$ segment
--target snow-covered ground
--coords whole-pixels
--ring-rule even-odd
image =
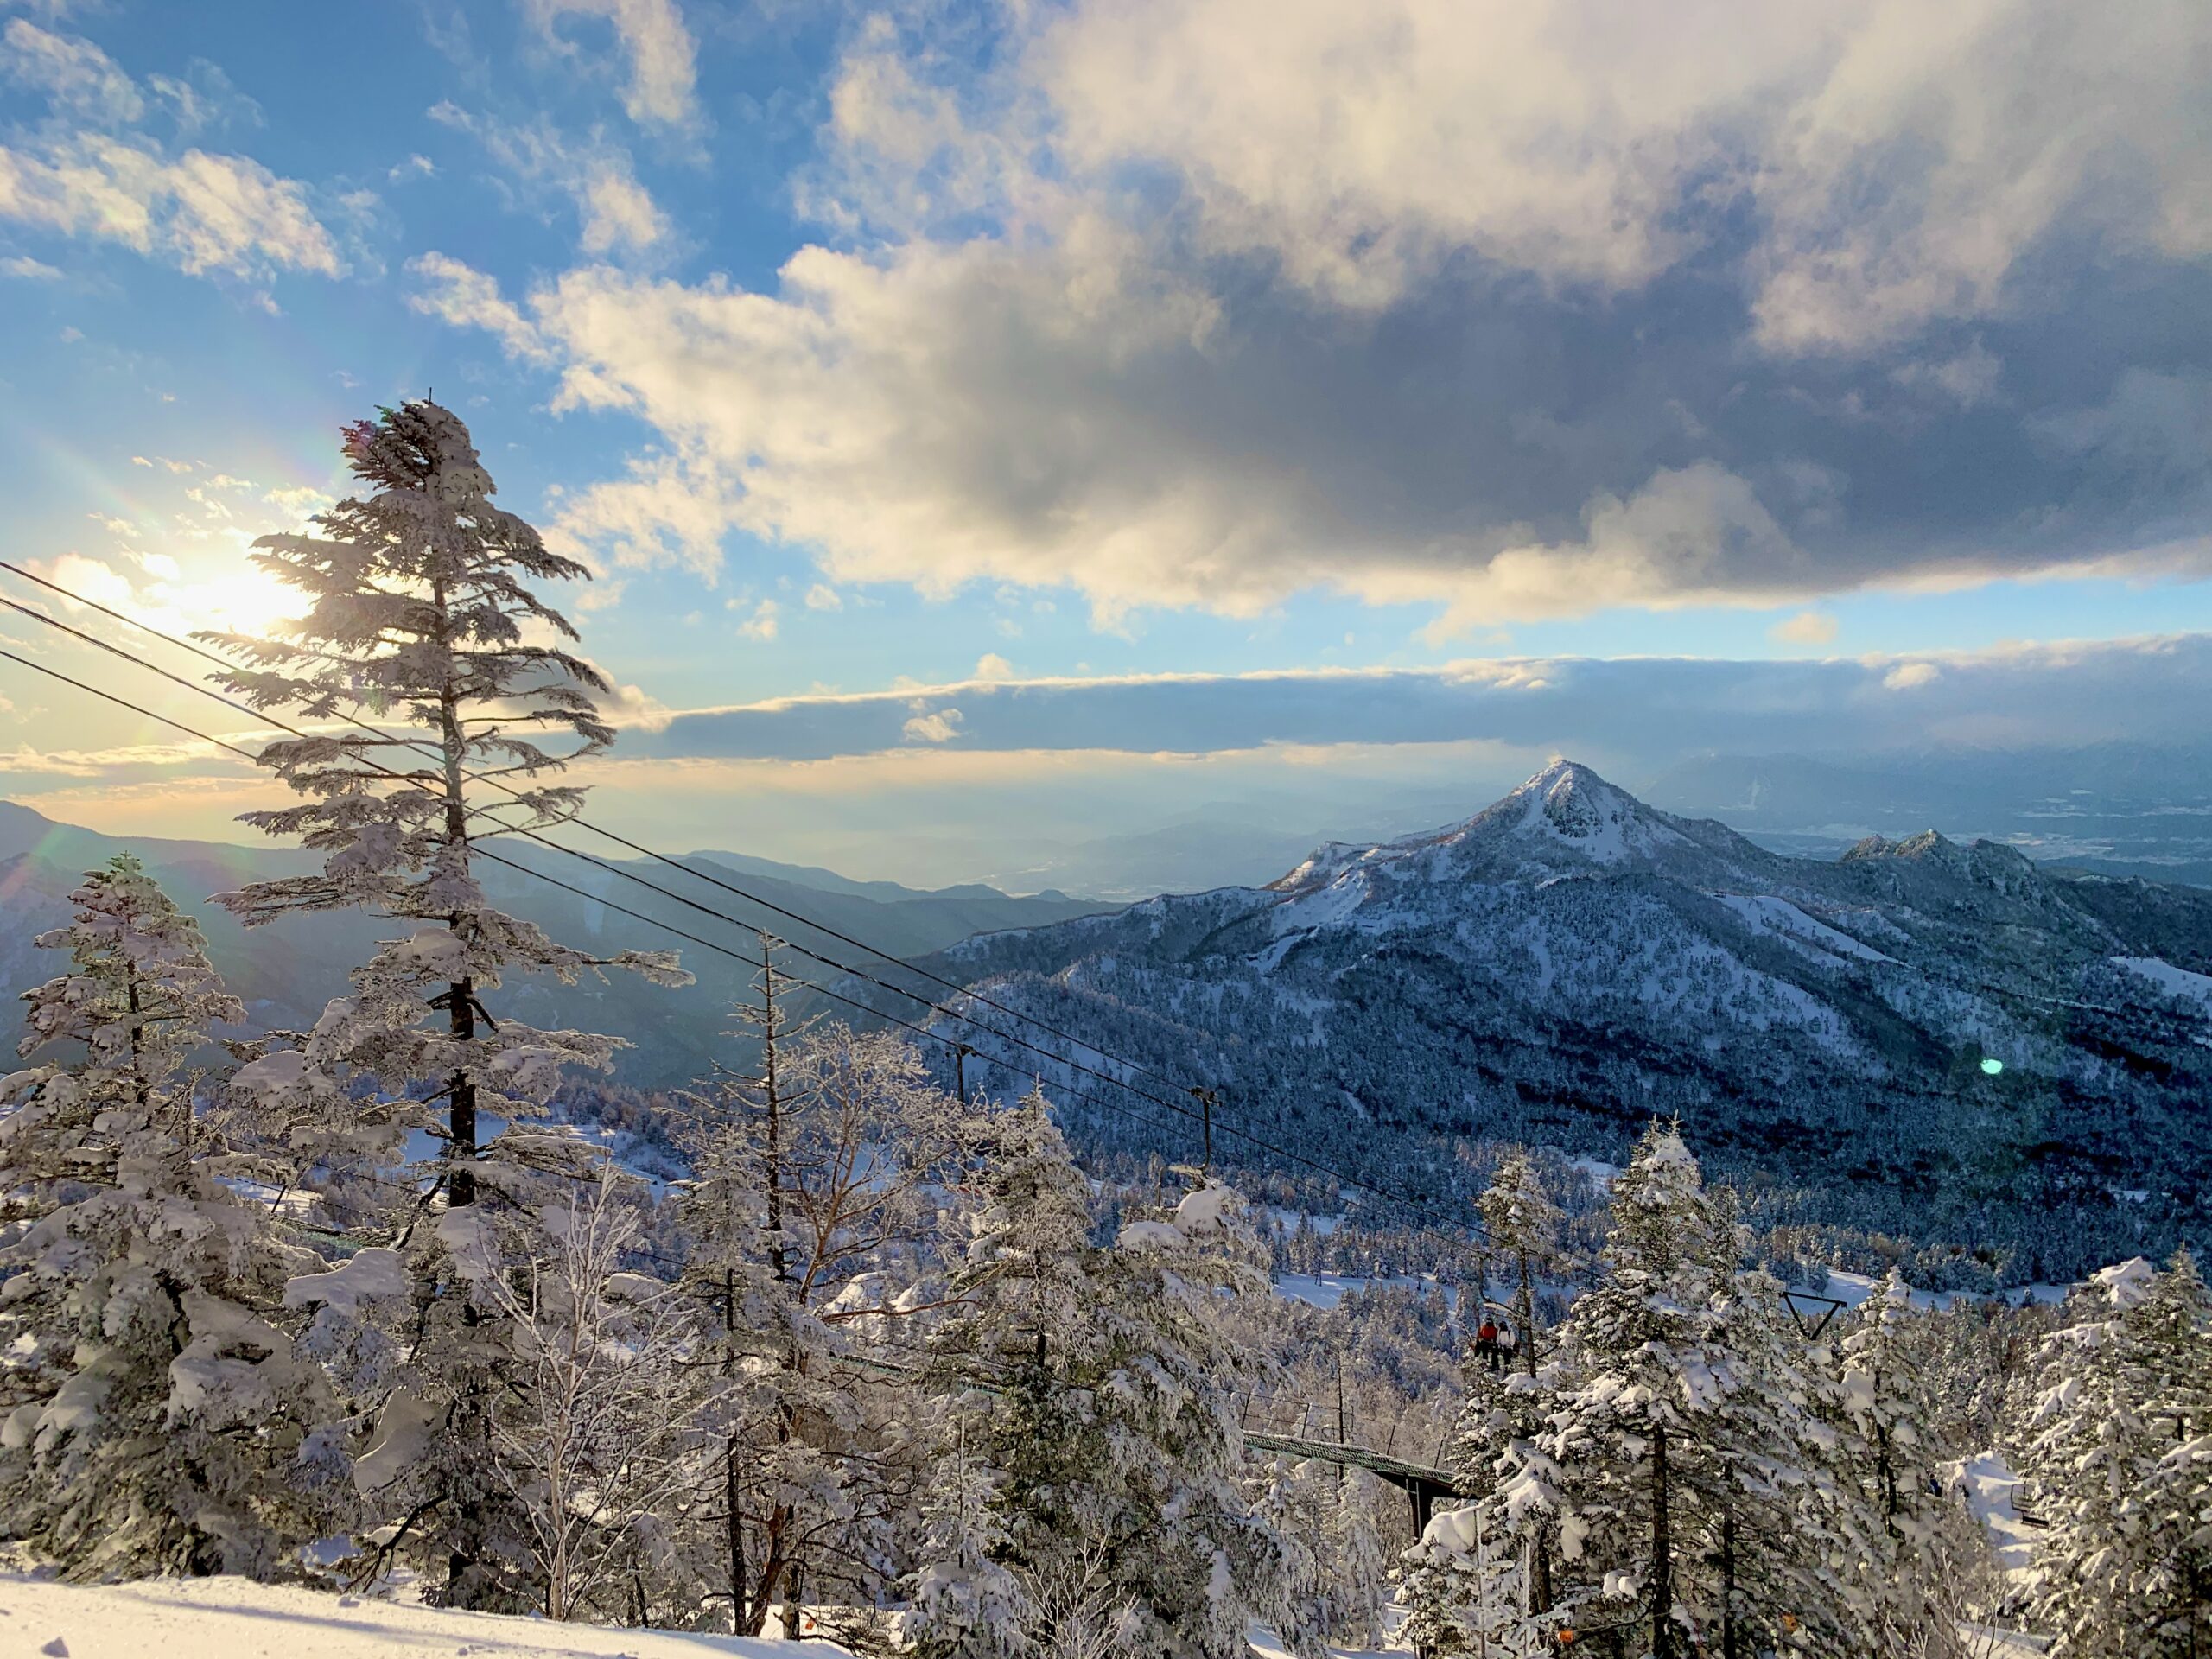
[[[0,1659],[705,1659],[716,1655],[744,1656],[746,1659],[792,1659],[795,1651],[823,1659],[846,1659],[844,1649],[817,1640],[797,1650],[777,1640],[551,1623],[540,1619],[451,1611],[226,1577],[87,1587],[0,1574]],[[1274,1632],[1255,1624],[1249,1634],[1256,1659],[1289,1659]],[[1333,1659],[1406,1659],[1402,1649],[1336,1652]]]
[[[2188,998],[2212,1007],[2212,977],[2183,969],[2158,957],[2116,957],[2111,959],[2116,965],[2156,985],[2161,992],[2171,997]]]
[[[1569,1166],[1585,1174],[1603,1192],[1610,1193],[1623,1171],[1620,1166],[1588,1156],[1580,1156],[1568,1160]]]
[[[0,1577],[0,1659],[704,1659],[712,1655],[740,1655],[750,1659],[791,1659],[793,1649],[779,1641],[551,1623],[540,1619],[453,1611],[224,1577],[87,1587],[17,1577]],[[806,1652],[842,1659],[844,1649],[817,1642]]]
[[[1344,1274],[1285,1273],[1276,1275],[1274,1285],[1279,1295],[1324,1309],[1334,1309],[1346,1294],[1382,1287],[1433,1288],[1438,1281],[1431,1275],[1403,1275],[1376,1277]],[[1457,1287],[1446,1286],[1446,1300],[1456,1303]]]
[[[2034,1530],[2021,1517],[2013,1500],[2018,1481],[1999,1453],[1993,1449],[1963,1460],[1957,1468],[1969,1511],[1982,1524],[2001,1569],[2016,1580],[2033,1572]]]

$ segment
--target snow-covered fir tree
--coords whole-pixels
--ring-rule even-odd
[[[1326,1634],[1332,1645],[1356,1649],[1375,1649],[1382,1643],[1390,1592],[1389,1567],[1379,1510],[1378,1481],[1364,1469],[1340,1467],[1335,1473],[1336,1502],[1330,1519],[1329,1539],[1333,1547],[1332,1591],[1329,1603]]]
[[[2081,1296],[2082,1317],[2046,1341],[2040,1387],[2018,1429],[2018,1467],[2037,1511],[2050,1522],[2037,1552],[2040,1575],[2031,1612],[2053,1635],[2052,1654],[2069,1659],[2108,1655],[2181,1656],[2212,1650],[2212,1298],[2185,1250],[2160,1272],[2139,1258],[2101,1273]]]
[[[1942,1477],[1932,1364],[1939,1334],[1927,1314],[1915,1308],[1903,1274],[1895,1269],[1860,1306],[1837,1342],[1815,1344],[1802,1370],[1807,1385],[1806,1460],[1834,1482],[1834,1502],[1858,1554],[1850,1576],[1884,1626],[1907,1630],[1942,1624],[1934,1597],[1960,1579],[1963,1512]]]
[[[331,1519],[336,1491],[319,1428],[333,1414],[319,1369],[295,1354],[291,1333],[273,1321],[287,1279],[317,1260],[281,1236],[264,1197],[233,1190],[243,1154],[194,1122],[198,1076],[186,1064],[245,1014],[209,965],[198,929],[127,855],[86,875],[70,924],[37,938],[39,946],[68,954],[69,969],[32,990],[21,1052],[41,1062],[0,1082],[0,1527],[79,1578],[230,1571],[270,1577],[296,1565],[290,1555]]]
[[[1556,1640],[1541,1619],[1530,1617],[1527,1543],[1501,1522],[1501,1504],[1488,1498],[1436,1513],[1419,1540],[1400,1557],[1399,1599],[1408,1615],[1398,1638],[1421,1659],[1530,1659],[1549,1649]]]
[[[835,1022],[794,1033],[783,1011],[787,983],[771,964],[750,1028],[761,1039],[758,1070],[723,1075],[701,1093],[693,1170],[679,1204],[689,1285],[715,1357],[702,1371],[702,1416],[716,1445],[691,1529],[693,1559],[742,1634],[760,1634],[780,1605],[791,1627],[801,1594],[866,1606],[881,1589],[893,1533],[919,1472],[915,1414],[861,1351],[903,1344],[908,1323],[936,1307],[944,1184],[962,1168],[967,1113],[935,1084],[912,1046],[894,1033],[858,1033]]]
[[[969,1396],[964,1444],[1001,1473],[996,1497],[1007,1536],[1002,1553],[1042,1609],[1079,1601],[1090,1630],[1110,1610],[1121,1646],[1193,1659],[1225,1659],[1242,1651],[1249,1619],[1281,1620],[1287,1639],[1312,1652],[1319,1636],[1287,1595],[1284,1543],[1240,1491],[1241,1451],[1231,1399],[1246,1368],[1221,1326],[1222,1300],[1265,1290],[1243,1199],[1220,1185],[1202,1185],[1163,1215],[1127,1222],[1109,1245],[1090,1241],[1088,1188],[1039,1094],[995,1118],[965,1258],[950,1281],[961,1305],[935,1341],[936,1365],[950,1378],[988,1376],[992,1391]]]
[[[1578,1298],[1562,1332],[1561,1365],[1569,1375],[1539,1447],[1557,1482],[1561,1569],[1569,1584],[1558,1602],[1580,1625],[1637,1625],[1655,1659],[1687,1653],[1698,1640],[1732,1659],[1768,1649],[1815,1651],[1847,1639],[1864,1618],[1840,1570],[1853,1556],[1852,1514],[1808,1455],[1807,1385],[1782,1335],[1773,1280],[1738,1270],[1738,1241],[1728,1210],[1705,1190],[1696,1162],[1674,1129],[1655,1124],[1615,1187],[1602,1283]]]
[[[920,1564],[905,1583],[911,1610],[902,1635],[918,1659],[1020,1659],[1035,1644],[1039,1611],[1022,1580],[1003,1560],[1009,1541],[1005,1518],[997,1499],[998,1473],[965,1453],[964,1436],[957,1428],[951,1459],[939,1464],[918,1509],[922,1529],[915,1551]]]
[[[1280,1560],[1276,1625],[1293,1651],[1319,1652],[1325,1648],[1339,1620],[1336,1603],[1338,1584],[1338,1566],[1333,1523],[1336,1518],[1336,1471],[1309,1461],[1294,1464],[1286,1459],[1272,1459],[1262,1466],[1250,1484],[1253,1517],[1273,1534]]]
[[[359,906],[400,924],[296,1046],[301,1060],[261,1078],[270,1091],[423,1096],[442,1103],[444,1150],[436,1214],[405,1229],[408,1292],[321,1303],[317,1344],[359,1352],[363,1317],[405,1328],[405,1364],[356,1409],[375,1421],[365,1496],[389,1506],[410,1550],[443,1580],[436,1593],[460,1605],[541,1605],[543,1587],[530,1581],[525,1524],[496,1471],[490,1407],[519,1362],[493,1287],[511,1268],[549,1254],[537,1216],[593,1170],[587,1148],[556,1128],[531,1128],[569,1065],[607,1068],[619,1042],[583,1032],[537,1030],[488,1004],[507,976],[537,972],[565,982],[617,964],[670,983],[683,978],[665,952],[586,953],[490,904],[478,877],[477,850],[486,840],[562,823],[578,809],[581,790],[547,780],[613,739],[594,702],[607,683],[570,645],[575,632],[532,584],[583,578],[583,567],[549,551],[526,522],[499,509],[465,425],[448,410],[424,400],[346,429],[344,452],[361,489],[317,520],[318,533],[263,537],[257,562],[302,594],[302,613],[269,638],[207,636],[245,664],[219,677],[252,703],[350,724],[266,745],[259,759],[306,801],[244,817],[267,833],[297,836],[324,857],[318,873],[256,883],[218,899],[251,927],[296,912]]]
[[[1503,1158],[1478,1203],[1489,1245],[1500,1254],[1511,1288],[1513,1344],[1510,1351],[1469,1356],[1467,1395],[1454,1444],[1454,1465],[1468,1491],[1482,1497],[1497,1491],[1509,1494],[1493,1522],[1512,1528],[1528,1556],[1528,1605],[1538,1617],[1552,1608],[1558,1504],[1548,1455],[1534,1443],[1550,1412],[1554,1369],[1545,1364],[1537,1323],[1536,1285],[1546,1266],[1556,1259],[1561,1211],[1546,1193],[1533,1160],[1522,1151]],[[1471,1313],[1476,1330],[1488,1315],[1487,1304]]]

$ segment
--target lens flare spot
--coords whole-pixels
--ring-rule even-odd
[[[1980,1069],[1984,1074],[1993,1077],[2001,1074],[2005,1069],[2004,1062],[1993,1057],[1986,1057],[1980,1062]]]

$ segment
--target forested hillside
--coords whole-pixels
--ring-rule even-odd
[[[2196,890],[2037,868],[2011,848],[1983,841],[1962,847],[1936,833],[1863,842],[1833,861],[1768,853],[1720,824],[1658,813],[1577,765],[1560,761],[1464,825],[1376,847],[1326,846],[1269,887],[1147,900],[1116,916],[974,938],[926,963],[1121,1058],[1218,1088],[1224,1121],[1441,1192],[1460,1184],[1451,1147],[1463,1135],[1552,1143],[1615,1160],[1652,1116],[1678,1119],[1692,1145],[1748,1190],[1762,1220],[1958,1245],[1961,1284],[2068,1279],[2117,1255],[2204,1238],[2212,1148],[2212,899]],[[1080,1130],[1089,1145],[1143,1145],[1147,1132],[1102,1116]],[[1037,1057],[977,1037],[1001,1080],[1037,1068]]]

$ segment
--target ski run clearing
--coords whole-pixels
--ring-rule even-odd
[[[819,1640],[796,1649],[779,1639],[554,1623],[539,1618],[464,1612],[228,1577],[152,1580],[128,1585],[86,1586],[16,1576],[0,1576],[0,1659],[698,1659],[732,1655],[766,1659],[848,1659],[845,1649]],[[1255,1626],[1250,1638],[1254,1659],[1287,1659],[1287,1650],[1270,1630]],[[1332,1649],[1332,1659],[1368,1659],[1361,1650]]]

